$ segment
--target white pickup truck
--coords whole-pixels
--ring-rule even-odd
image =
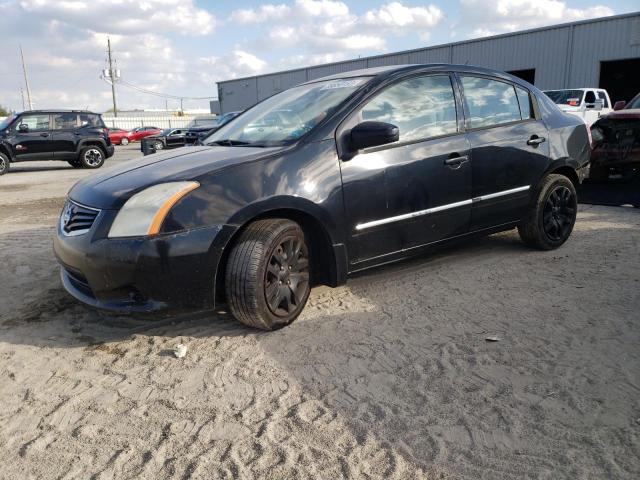
[[[596,88],[581,88],[579,89],[547,90],[543,92],[556,103],[562,111],[576,115],[582,118],[589,127],[602,115],[609,113],[613,111],[611,102],[607,90]]]

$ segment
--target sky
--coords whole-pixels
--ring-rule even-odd
[[[208,97],[217,95],[216,81],[383,53],[417,48],[542,26],[637,11],[637,0],[592,0],[574,1],[546,0],[436,0],[429,1],[283,0],[271,2],[195,0],[0,0],[0,28],[4,53],[0,57],[0,105],[19,111],[22,107],[20,88],[24,86],[19,49],[22,44],[27,65],[34,108],[86,108],[101,112],[111,108],[111,87],[99,76],[105,67],[107,40],[109,36],[122,81],[139,88],[177,96]],[[116,86],[118,109],[160,109],[165,107],[165,99],[145,94],[120,82]],[[185,100],[184,108],[208,108],[208,100]],[[166,102],[169,108],[177,109],[180,101],[171,99]]]

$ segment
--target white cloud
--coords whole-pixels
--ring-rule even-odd
[[[407,7],[398,2],[393,2],[382,6],[380,8],[368,11],[364,16],[364,22],[367,24],[382,27],[403,27],[401,28],[412,27],[424,28],[436,26],[443,19],[443,13],[436,5],[430,5],[423,7]]]
[[[290,6],[279,4],[267,4],[255,9],[243,9],[232,12],[231,20],[240,24],[252,23],[256,24],[261,23],[264,34],[259,36],[254,45],[264,50],[295,49],[307,58],[339,52],[380,53],[387,50],[387,38],[394,36],[402,36],[413,33],[424,42],[429,38],[429,29],[441,23],[444,16],[441,10],[433,4],[408,7],[397,1],[391,2],[369,10],[360,15],[353,14],[346,3],[340,1],[324,0],[297,0]]]
[[[240,24],[246,24],[259,23],[269,21],[280,20],[287,17],[290,13],[292,8],[285,4],[274,5],[268,4],[262,6],[258,9],[242,9],[236,10],[231,13],[230,20]]]
[[[76,25],[81,25],[85,28],[101,32],[127,33],[132,34],[136,33],[169,31],[190,35],[210,34],[215,28],[215,18],[211,13],[196,6],[193,0],[120,0],[116,2],[109,0],[93,0],[89,1],[71,0],[21,0],[20,8],[34,15],[38,15],[47,20],[55,20]]]
[[[238,48],[236,48],[229,53],[223,56],[219,56],[202,57],[198,59],[199,66],[203,67],[205,77],[208,83],[213,84],[213,82],[221,80],[246,76],[255,75],[263,72],[267,64],[267,62],[250,53]]]
[[[317,17],[324,16],[328,17],[343,16],[349,14],[349,7],[344,3],[340,1],[324,0],[296,0],[296,10],[310,16]]]
[[[122,70],[122,79],[153,91],[192,96],[215,95],[214,84],[200,82],[197,75],[190,71],[191,53],[177,50],[175,40],[187,36],[204,34],[213,31],[215,24],[213,15],[198,7],[193,0],[119,0],[118,6],[106,0],[15,0],[7,2],[0,0],[0,29],[5,40],[6,54],[0,58],[0,102],[16,109],[21,108],[20,89],[23,84],[17,47],[19,41],[23,46],[29,71],[31,88],[36,108],[89,108],[101,111],[110,107],[110,87],[98,77],[105,66],[107,36],[110,37],[118,68]],[[121,85],[116,85],[119,108],[164,107],[164,100],[157,97],[142,95]],[[249,68],[257,63],[249,57],[239,60]]]
[[[557,0],[461,0],[461,20],[457,27],[469,27],[472,31],[472,36],[484,36],[497,33],[514,31],[559,23],[563,23],[591,18],[613,15],[614,11],[610,7],[602,5],[591,6],[582,8],[570,8],[565,2]]]

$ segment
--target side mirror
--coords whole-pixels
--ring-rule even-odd
[[[620,101],[616,101],[613,108],[614,111],[623,110],[626,105],[626,101],[622,100]]]
[[[29,128],[27,124],[19,124],[18,129],[19,132],[22,133],[27,133],[29,132]]]
[[[388,123],[375,121],[365,121],[352,128],[350,135],[350,145],[353,150],[358,150],[370,147],[379,146],[395,142],[399,140],[399,130],[397,126]]]

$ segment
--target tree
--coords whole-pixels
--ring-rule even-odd
[[[0,117],[6,117],[10,115],[11,113],[8,109],[1,105],[0,106]]]

